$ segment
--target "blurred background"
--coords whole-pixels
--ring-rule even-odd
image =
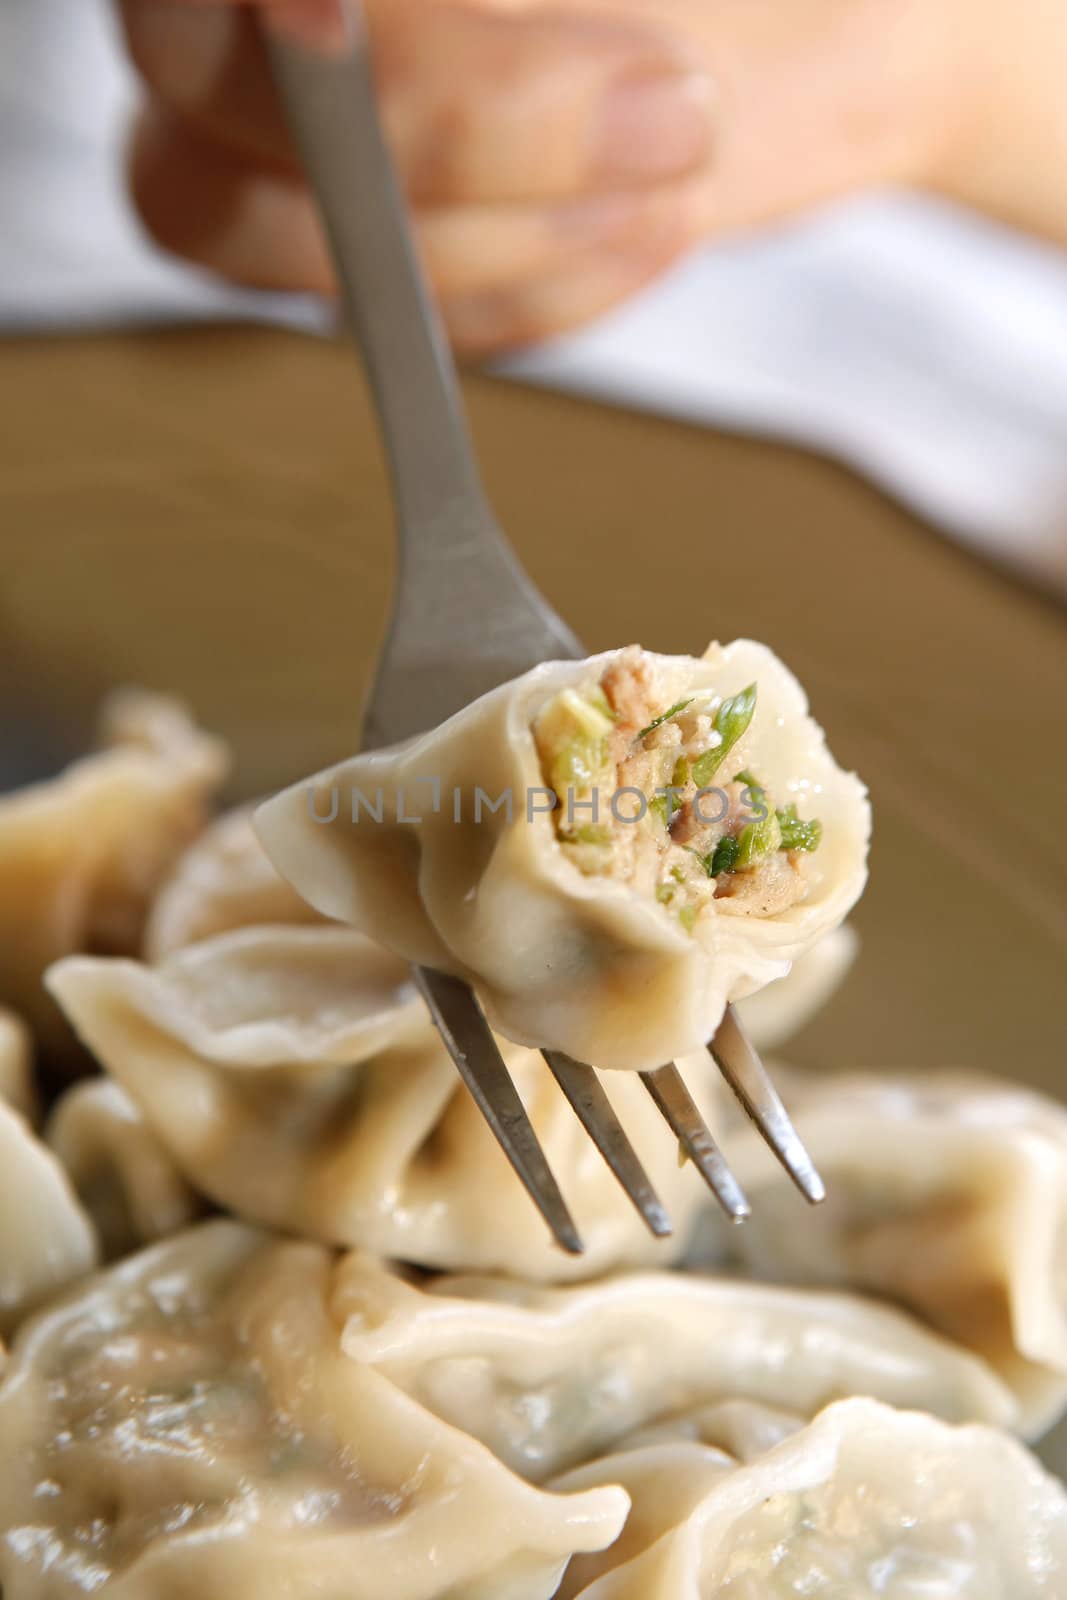
[[[1067,589],[1067,253],[967,209],[927,197],[875,194],[808,209],[773,228],[686,252],[665,278],[580,332],[501,364],[518,378],[687,419],[802,441],[852,463],[952,535],[1062,593]],[[240,317],[321,329],[332,317],[317,298],[241,292],[154,249],[136,222],[124,179],[123,153],[138,89],[108,0],[7,0],[0,21],[0,325],[18,331]]]

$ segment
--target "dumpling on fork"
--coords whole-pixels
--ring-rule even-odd
[[[603,1067],[640,1070],[703,1047],[728,1005],[788,972],[790,964],[841,922],[864,888],[870,819],[864,786],[836,765],[795,678],[764,645],[740,641],[710,647],[702,659],[656,655],[633,646],[578,662],[549,662],[484,696],[437,729],[395,748],[359,756],[283,792],[256,812],[258,833],[277,868],[318,911],[371,933],[406,958],[460,976],[474,986],[496,1028],[517,1042],[553,1047]]]

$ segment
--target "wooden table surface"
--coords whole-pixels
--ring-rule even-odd
[[[710,638],[749,635],[770,642],[805,682],[839,759],[858,768],[872,789],[876,821],[870,890],[856,916],[863,954],[840,995],[790,1050],[800,1062],[834,1067],[954,1064],[1005,1072],[1063,1090],[1062,994],[1067,941],[1067,757],[1062,736],[1067,637],[1060,610],[977,564],[845,471],[791,448],[733,438],[476,378],[467,392],[491,494],[524,563],[593,650],[635,640],[658,650],[699,652]],[[274,331],[222,329],[8,342],[4,345],[0,440],[0,672],[32,714],[65,731],[85,729],[100,693],[121,680],[180,691],[237,749],[240,793],[262,792],[353,747],[360,699],[385,613],[391,570],[389,497],[363,391],[346,348]]]

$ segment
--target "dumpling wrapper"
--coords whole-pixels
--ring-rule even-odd
[[[43,1137],[63,1165],[85,1210],[94,1222],[104,1261],[114,1260],[189,1226],[203,1211],[203,1204],[179,1171],[173,1158],[119,1083],[102,1076],[75,1084],[63,1093],[49,1117]]]
[[[81,1206],[62,1166],[17,1111],[0,1099],[0,1334],[9,1334],[30,1310],[68,1283],[81,1277],[98,1263],[98,1247],[93,1225]],[[0,1439],[0,1462],[7,1459]]]
[[[843,925],[826,935],[794,963],[786,976],[773,982],[739,1003],[737,1008],[748,1036],[758,1051],[777,1049],[799,1032],[822,1010],[845,979],[859,951],[859,936],[851,926]]]
[[[688,933],[668,906],[611,877],[586,875],[567,859],[545,806],[545,782],[531,725],[544,705],[563,688],[587,684],[622,653],[612,651],[584,662],[548,662],[481,698],[437,729],[395,748],[368,753],[293,786],[255,811],[256,830],[276,867],[317,911],[362,929],[406,958],[459,976],[473,984],[498,1031],[521,1043],[554,1047],[604,1068],[643,1069],[700,1049],[714,1033],[726,1005],[785,975],[791,964],[842,922],[864,887],[870,819],[864,786],[834,763],[798,682],[764,645],[742,641],[710,647],[703,658],[650,657],[662,675],[664,699],[698,693],[729,697],[758,682],[756,712],[730,763],[754,769],[777,803],[801,801],[822,820],[822,844],[802,862],[805,898],[774,915],[761,915],[741,900],[715,899]],[[494,802],[513,796],[511,821],[503,804],[474,818],[477,790]],[[440,790],[439,810],[433,811],[433,784]]]
[[[39,1105],[33,1067],[33,1043],[28,1027],[13,1013],[0,1008],[0,1099],[8,1103],[32,1124],[37,1121]]]
[[[6,1600],[69,1600],[100,1590],[112,1600],[258,1600],[283,1593],[287,1600],[384,1600],[549,1600],[572,1553],[603,1547],[619,1533],[629,1504],[622,1490],[608,1486],[577,1495],[547,1494],[519,1480],[481,1445],[431,1415],[385,1379],[342,1353],[334,1304],[336,1262],[320,1245],[278,1241],[229,1221],[208,1222],[100,1274],[22,1328],[0,1385],[0,1580]]]
[[[197,729],[182,705],[165,697],[124,690],[108,698],[102,714],[102,749],[72,764],[56,778],[0,797],[0,999],[22,1013],[45,1043],[63,1042],[58,1019],[40,981],[48,964],[67,953],[85,950],[128,953],[137,951],[149,899],[184,847],[204,824],[210,802],[228,767],[224,746]]]
[[[704,1214],[716,1255],[773,1281],[849,1287],[895,1300],[985,1358],[1019,1396],[1025,1435],[1037,1436],[1062,1412],[1067,1401],[1067,1277],[1064,1270],[1064,1241],[1067,1236],[1067,1110],[1037,1093],[973,1074],[944,1072],[924,1075],[818,1077],[795,1073],[782,1083],[794,1122],[826,1184],[827,1200],[813,1211],[803,1207],[769,1163],[758,1139],[741,1127],[729,1134],[730,1161],[752,1204],[752,1216],[741,1229],[720,1228],[711,1212]]]
[[[1016,1408],[1007,1391],[984,1364],[894,1308],[854,1297],[673,1273],[627,1273],[579,1287],[539,1287],[503,1279],[443,1277],[418,1286],[363,1254],[350,1256],[339,1273],[336,1306],[345,1319],[342,1343],[351,1356],[381,1372],[441,1418],[475,1435],[511,1467],[536,1483],[603,1452],[636,1428],[701,1406],[742,1398],[809,1416],[833,1399],[859,1394],[935,1411],[949,1419],[1011,1424]]]
[[[733,1462],[717,1441],[719,1430],[711,1417],[710,1437],[642,1442],[557,1480],[557,1486],[573,1490],[620,1482],[631,1495],[634,1508],[621,1539],[600,1557],[579,1557],[569,1568],[558,1600],[794,1600],[798,1595],[883,1600],[1058,1600],[1067,1590],[1067,1493],[1018,1442],[982,1425],[953,1427],[922,1413],[895,1410],[871,1400],[856,1398],[835,1403],[761,1453]]]
[[[580,1258],[557,1250],[458,1076],[400,959],[347,927],[242,929],[176,952],[155,969],[125,960],[73,957],[51,968],[47,984],[81,1037],[138,1106],[147,1123],[195,1188],[244,1218],[333,1243],[358,1245],[427,1266],[517,1272],[536,1278],[587,1277],[621,1264],[671,1261],[679,1256],[708,1193],[692,1165],[679,1166],[676,1144],[638,1079],[613,1077],[608,1092],[675,1225],[671,1239],[652,1240],[536,1052],[506,1047],[508,1064],[587,1245]],[[689,1087],[707,1114],[722,1088],[707,1051],[684,1066]]]
[[[182,855],[153,901],[146,924],[143,943],[143,957],[152,964],[189,945],[241,927],[260,925],[303,925],[321,922],[321,918],[273,868],[253,830],[250,807],[227,812],[207,827]]]
[[[225,932],[253,926],[300,926],[321,923],[324,919],[276,872],[253,829],[251,808],[243,807],[222,815],[189,846],[152,902],[144,934],[143,959],[157,965],[176,951]],[[846,925],[830,932],[792,966],[788,974],[738,1005],[747,1032],[757,1049],[775,1048],[801,1029],[825,1004],[846,976],[860,945],[854,930]]]

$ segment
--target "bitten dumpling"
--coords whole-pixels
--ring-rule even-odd
[[[361,928],[410,960],[459,975],[474,984],[495,1026],[511,1040],[554,1047],[604,1068],[647,1068],[704,1046],[727,1006],[787,972],[790,964],[842,921],[864,885],[870,813],[862,783],[836,766],[797,682],[765,646],[741,641],[710,646],[703,659],[660,656],[632,647],[578,662],[549,662],[483,697],[434,731],[393,749],[362,755],[289,790],[257,809],[256,829],[278,869],[318,911]]]
[[[221,815],[188,847],[152,902],[144,934],[143,958],[154,965],[184,947],[226,932],[253,926],[300,926],[320,924],[325,920],[282,878],[270,862],[254,830],[251,808],[243,807]],[[832,931],[795,963],[788,974],[742,1002],[739,1008],[747,1033],[758,1049],[775,1048],[805,1025],[822,1007],[846,976],[860,944],[854,929],[846,925]]]
[[[729,1138],[731,1162],[752,1201],[752,1216],[742,1229],[720,1229],[712,1212],[704,1215],[716,1242],[740,1268],[774,1280],[862,1289],[895,1300],[987,1359],[1019,1396],[1026,1435],[1038,1435],[1067,1405],[1067,1286],[1062,1265],[1067,1229],[1067,1110],[1038,1093],[975,1074],[944,1072],[924,1075],[820,1077],[795,1073],[784,1079],[796,1125],[825,1181],[829,1197],[814,1211],[803,1207],[767,1161],[758,1139],[742,1128]]]
[[[181,851],[206,822],[209,804],[229,764],[223,745],[199,731],[181,705],[162,696],[122,690],[107,699],[101,719],[101,748],[72,765],[57,778],[0,797],[0,998],[22,1013],[46,1043],[56,1039],[59,1021],[40,981],[47,964],[65,954],[81,950],[133,953],[138,947],[150,897]]]
[[[584,1237],[586,1252],[575,1258],[556,1249],[459,1078],[400,959],[347,927],[245,928],[177,951],[155,968],[117,959],[72,957],[50,969],[48,985],[79,1034],[134,1102],[150,1128],[196,1189],[245,1218],[334,1243],[356,1244],[427,1266],[519,1272],[538,1279],[590,1276],[614,1266],[677,1259],[708,1194],[694,1168],[679,1165],[676,1144],[638,1078],[614,1075],[607,1089],[675,1225],[671,1239],[653,1241],[574,1115],[538,1053],[507,1045],[509,1067]],[[684,1066],[689,1087],[707,1113],[722,1090],[707,1051]]]
[[[876,1600],[1056,1600],[1067,1591],[1067,1493],[1018,1442],[982,1425],[955,1427],[918,1412],[898,1411],[868,1399],[850,1399],[831,1405],[805,1426],[781,1418],[767,1431],[771,1447],[734,1458],[722,1445],[721,1417],[696,1418],[694,1428],[636,1442],[608,1458],[563,1476],[556,1485],[571,1490],[621,1482],[635,1507],[621,1539],[601,1556],[577,1559],[568,1570],[559,1600],[795,1600],[799,1596]],[[751,1447],[759,1428],[748,1428]]]
[[[0,1582],[6,1600],[73,1600],[95,1591],[115,1600],[259,1600],[282,1595],[291,1600],[550,1600],[572,1553],[602,1548],[617,1536],[629,1505],[623,1490],[607,1486],[578,1495],[548,1494],[521,1481],[479,1443],[441,1422],[383,1377],[343,1354],[334,1308],[336,1261],[322,1246],[275,1240],[227,1220],[205,1223],[96,1276],[23,1326],[0,1384]]]

